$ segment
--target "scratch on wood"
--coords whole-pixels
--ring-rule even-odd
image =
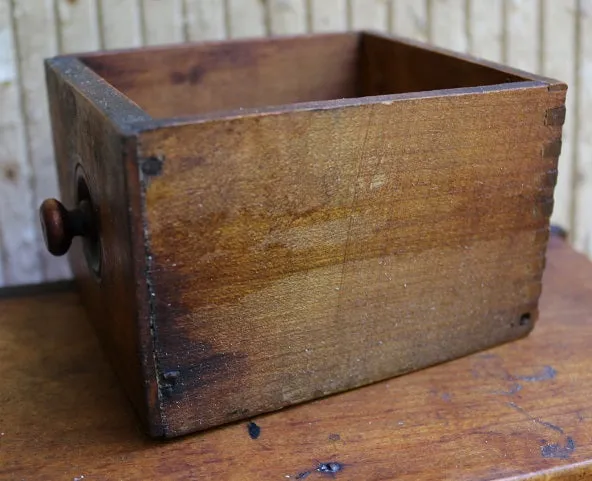
[[[516,383],[512,385],[508,391],[493,391],[492,394],[503,395],[509,395],[507,396],[513,395],[517,393],[522,390],[522,385],[517,383]]]
[[[513,402],[508,402],[508,405],[519,412],[525,415],[529,419],[534,422],[540,425],[562,434],[565,434],[562,428],[558,426],[548,422],[543,421],[530,415],[527,411]]]
[[[512,401],[507,404],[512,408],[525,415],[529,419],[535,423],[560,434],[565,437],[565,443],[551,443],[545,440],[541,440],[542,444],[540,448],[541,456],[545,458],[568,459],[577,446],[574,440],[571,436],[565,436],[565,432],[561,427],[532,416],[522,408]]]
[[[535,382],[549,380],[553,379],[557,376],[557,371],[551,366],[547,366],[549,365],[543,367],[542,371],[531,376],[516,376],[516,379],[529,382]]]
[[[359,181],[367,142],[372,121],[374,110],[369,108],[368,118],[366,123],[366,127],[363,142],[362,142],[355,180],[353,196],[349,214],[349,221],[347,233],[342,264],[342,269],[339,287],[338,303],[337,304],[336,317],[338,317],[341,311],[341,302],[343,285],[347,260],[348,251],[350,243],[352,225],[354,216],[353,211],[356,205],[359,185]]]

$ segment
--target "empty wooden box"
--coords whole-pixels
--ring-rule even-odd
[[[89,313],[104,346],[150,435],[171,437],[252,416],[438,363],[527,334],[535,322],[556,178],[566,86],[559,82],[406,40],[366,32],[187,45],[57,57],[46,62],[53,131],[63,204],[49,199],[40,209],[49,249],[59,255],[70,249],[71,263]]]

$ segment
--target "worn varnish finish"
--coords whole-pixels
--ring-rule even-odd
[[[230,109],[256,107],[357,96],[356,87],[358,35],[350,34],[298,37],[275,42],[263,39],[251,41],[196,44],[187,44],[169,48],[136,50],[125,53],[103,53],[84,56],[83,61],[155,118],[177,117]]]
[[[139,188],[134,189],[134,177],[128,179],[126,165],[137,179],[135,167],[135,145],[125,125],[131,122],[146,119],[146,115],[75,58],[65,57],[48,61],[46,69],[55,149],[59,172],[62,201],[68,209],[75,209],[81,200],[91,199],[100,243],[92,251],[93,255],[100,258],[100,276],[90,269],[83,250],[83,240],[75,237],[69,254],[72,268],[91,319],[115,368],[142,418],[150,417],[149,408],[156,381],[152,362],[150,328],[143,310],[147,303],[146,284],[136,285],[140,275],[135,270],[134,261],[138,261],[143,254],[141,221],[135,219],[129,212],[139,208]],[[89,190],[87,198],[80,186],[81,178]]]
[[[370,34],[345,34],[101,54],[56,59],[49,63],[57,149],[64,183],[72,179],[73,159],[81,159],[101,224],[102,268],[100,283],[78,268],[97,325],[152,434],[170,437],[244,418],[431,365],[528,334],[536,319],[564,114],[565,84],[409,42]],[[79,250],[74,255],[77,266],[84,259]],[[71,199],[71,184],[64,187],[67,201]],[[176,115],[193,117],[153,120]],[[87,66],[104,75],[109,85]]]
[[[528,338],[419,372],[254,419],[260,435],[253,440],[256,429],[246,421],[169,442],[150,442],[139,430],[109,367],[105,364],[76,294],[68,293],[0,299],[0,376],[4,383],[0,395],[0,479],[46,480],[50,479],[147,480],[223,479],[227,480],[296,479],[299,474],[310,473],[306,481],[327,479],[368,481],[394,479],[401,481],[460,479],[473,480],[572,480],[592,477],[592,375],[589,368],[589,346],[592,341],[592,264],[555,239],[549,250],[538,326]],[[316,470],[331,463],[343,466],[332,477]]]

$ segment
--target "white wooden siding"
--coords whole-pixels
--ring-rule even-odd
[[[577,6],[577,0],[544,0],[542,13],[542,61],[541,70],[542,74],[554,78],[558,78],[568,83],[568,90],[566,102],[566,119],[563,130],[563,142],[562,151],[559,162],[559,173],[555,193],[554,221],[563,226],[574,234],[572,200],[575,162],[576,94],[576,49],[572,47],[576,38]]]
[[[142,36],[146,45],[159,45],[171,43],[178,43],[184,41],[184,32],[183,23],[184,13],[182,0],[142,0],[140,4],[141,14]]]
[[[391,11],[391,28],[393,33],[415,39],[421,41],[427,41],[429,28],[428,4],[428,0],[393,0]]]
[[[228,23],[228,33],[230,38],[254,37],[266,35],[269,30],[269,21],[265,4],[260,0],[226,0],[227,15]]]
[[[592,255],[592,122],[587,114],[592,108],[592,0],[0,0],[0,285],[36,282],[69,276],[66,260],[53,258],[44,252],[37,217],[38,204],[46,197],[58,196],[42,60],[54,54],[187,41],[364,29],[383,30],[463,51],[567,81],[569,85],[566,122],[553,221],[568,230],[576,247]]]
[[[308,24],[306,2],[305,0],[268,0],[267,4],[268,8],[268,15],[270,22],[270,30],[273,35],[289,35],[302,34],[308,32]]]
[[[490,60],[500,62],[503,60],[504,43],[503,44],[504,32],[504,22],[503,15],[504,9],[503,0],[490,0],[485,2],[482,0],[469,0],[467,16],[468,28],[467,34],[468,48],[471,54]]]
[[[99,13],[101,41],[102,47],[106,49],[124,48],[129,47],[139,46],[143,44],[142,31],[142,19],[139,0],[96,0],[99,6]]]
[[[19,76],[15,45],[15,33],[12,27],[12,9],[9,0],[0,0],[0,251],[0,284],[12,284],[38,282],[45,278],[40,256],[39,238],[35,223],[36,221],[35,204],[31,187],[32,171],[27,158],[24,115],[21,103],[21,89],[19,89]]]
[[[347,0],[309,0],[309,15],[311,26],[311,30],[315,32],[326,32],[345,31],[348,27],[348,4]]]
[[[381,31],[388,31],[391,17],[390,12],[390,2],[383,0],[350,0],[349,21],[350,29],[359,30],[363,29]]]
[[[448,48],[461,52],[466,52],[468,48],[468,43],[466,15],[467,12],[465,0],[431,0],[430,5],[430,41],[436,45]]]
[[[225,6],[223,1],[219,0],[185,0],[184,21],[186,39],[190,41],[219,40],[227,38],[227,19]]]
[[[575,102],[577,107],[577,141],[576,145],[577,153],[575,165],[574,214],[574,241],[576,247],[592,255],[592,119],[590,115],[592,107],[592,0],[581,0],[580,9],[578,17],[579,22],[578,55],[577,61],[578,67],[577,73]]]

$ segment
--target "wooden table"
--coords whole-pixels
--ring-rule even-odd
[[[71,291],[10,296],[0,299],[0,480],[279,480],[283,479],[396,480],[592,479],[592,270],[592,264],[557,239],[551,239],[539,323],[529,338],[392,380],[257,418],[260,434],[242,423],[168,442],[150,441],[138,430],[136,420],[98,346],[75,293]]]

